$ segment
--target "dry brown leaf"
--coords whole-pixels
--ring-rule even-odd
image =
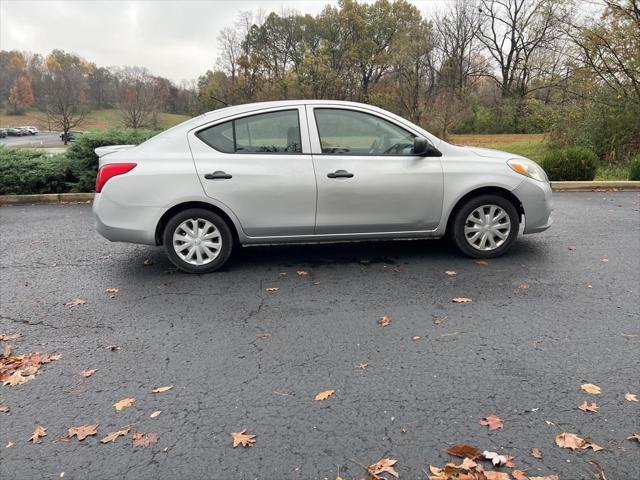
[[[145,259],[147,260],[144,260],[143,265],[144,266],[146,267],[151,266],[153,265],[153,261],[149,259]]]
[[[132,436],[132,447],[137,447],[146,448],[158,441],[158,434],[151,432],[147,433],[137,432]]]
[[[525,283],[522,283],[518,285],[518,289],[529,289],[529,284]]]
[[[510,478],[509,474],[504,472],[488,471],[483,471],[484,475],[487,480],[509,480]]]
[[[269,293],[274,293],[278,291],[279,289],[279,287],[270,287],[265,289],[265,291]]]
[[[335,391],[335,389],[329,389],[318,393],[314,398],[315,401],[322,401],[328,399]]]
[[[150,391],[153,393],[162,393],[171,390],[173,387],[173,385],[168,385],[170,386],[164,386],[155,388]]]
[[[589,404],[585,401],[582,401],[584,402],[577,407],[577,408],[585,412],[590,412],[594,413],[598,411],[599,407],[595,402],[593,402]]]
[[[391,323],[391,319],[386,315],[384,315],[380,317],[377,322],[380,326],[385,327],[386,327]]]
[[[499,467],[507,464],[509,460],[508,456],[498,454],[497,452],[483,451],[482,455],[486,460],[490,460],[494,466]]]
[[[130,429],[128,427],[126,428],[121,430],[115,431],[109,433],[99,441],[104,444],[111,442],[115,442],[118,437],[122,436],[126,436],[129,432]]]
[[[252,434],[246,434],[246,429],[243,429],[239,432],[232,432],[230,433],[233,439],[233,443],[232,447],[235,448],[240,445],[244,447],[251,447],[256,441],[256,435]]]
[[[5,446],[5,448],[11,448],[14,444],[13,442],[9,441]]]
[[[97,431],[98,424],[88,424],[77,427],[69,427],[68,432],[67,438],[71,438],[75,435],[78,439],[80,441],[84,440],[87,436],[91,436],[96,435]]]
[[[0,402],[0,413],[10,414],[10,407]]]
[[[297,271],[297,275],[300,276],[307,276],[310,274],[306,271]]]
[[[119,289],[117,288],[109,288],[105,289],[105,292],[111,296],[115,296],[119,291]]]
[[[96,374],[97,369],[88,369],[80,372],[80,375],[86,378],[92,376],[95,372]]]
[[[640,444],[640,434],[636,433],[631,435],[632,436],[626,437],[627,440],[639,442]]]
[[[415,335],[417,336],[412,336],[412,341],[417,341],[421,339],[423,337],[419,336]]]
[[[475,260],[474,263],[481,266],[485,266],[489,265],[489,262],[485,260]]]
[[[586,392],[592,394],[599,394],[602,392],[601,391],[600,387],[590,383],[586,383],[581,385],[581,389]]]
[[[457,275],[457,272],[455,271],[445,271],[445,274],[449,276],[453,276]]]
[[[375,479],[383,479],[382,474],[387,473],[391,475],[396,478],[399,478],[399,473],[392,467],[398,462],[395,459],[383,458],[377,462],[368,466],[367,469],[369,474]]]
[[[368,367],[368,363],[359,363],[357,364],[356,364],[355,368],[362,369],[366,369]]]
[[[135,402],[135,398],[125,398],[113,404],[113,405],[116,410],[119,411],[127,407],[131,407],[134,403]]]
[[[594,452],[597,451],[603,450],[603,448],[596,444],[592,443],[585,439],[575,434],[571,433],[563,432],[555,437],[555,442],[559,447],[564,448],[569,448],[573,450],[578,449],[585,449],[592,448]]]
[[[158,417],[161,413],[161,412],[159,409],[158,411],[154,411],[154,412],[150,414],[150,418],[154,418]]]
[[[533,449],[532,447],[532,455],[534,458],[541,459],[543,458],[543,455],[539,448],[534,447]]]
[[[523,471],[521,470],[513,470],[511,473],[515,480],[529,480],[529,477],[525,475]]]
[[[16,339],[20,337],[20,334],[18,333],[16,334],[0,334],[0,341],[7,341]]]
[[[472,302],[472,299],[467,297],[456,297],[452,299],[453,304],[454,303],[459,303],[457,304],[464,303],[468,303]]]
[[[86,300],[80,299],[81,298],[77,298],[65,303],[64,306],[71,309],[72,308],[74,308],[78,306],[86,304]]]
[[[627,392],[629,393],[625,393],[624,398],[628,401],[638,402],[639,401],[636,394],[634,394]]]
[[[547,476],[543,476],[529,477],[528,476],[529,480],[560,480],[560,477],[556,475],[549,475]]]
[[[35,444],[36,443],[41,443],[41,438],[45,436],[47,436],[47,431],[46,433],[47,428],[42,426],[43,425],[37,425],[29,440],[30,441]]]
[[[3,383],[4,385],[15,386],[26,382],[31,380],[35,378],[35,375],[31,374],[32,375],[23,375],[23,372],[18,370],[9,376],[7,378]]]
[[[442,316],[432,315],[432,320],[435,325],[440,325],[449,317],[445,316]]]
[[[459,457],[464,458],[469,458],[473,460],[477,459],[480,455],[480,450],[472,446],[464,444],[456,444],[451,446],[446,450],[450,455]]]
[[[502,429],[503,427],[503,422],[500,418],[495,415],[491,415],[487,417],[485,417],[480,419],[479,423],[484,426],[488,426],[490,431],[491,430]]]

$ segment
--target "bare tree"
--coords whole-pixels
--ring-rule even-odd
[[[120,112],[126,127],[136,129],[148,126],[154,123],[160,102],[158,87],[154,79],[145,68],[137,67],[126,67],[117,73],[117,77],[119,81],[118,90],[118,103]]]
[[[76,55],[66,53],[60,50],[54,50],[46,59],[46,73],[44,77],[45,105],[49,125],[62,131],[62,138],[65,145],[68,143],[70,130],[82,124],[88,111],[86,94],[87,84],[86,76],[88,69],[88,64]]]

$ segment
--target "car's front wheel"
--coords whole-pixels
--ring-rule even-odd
[[[163,242],[166,253],[173,264],[180,269],[189,273],[207,273],[215,271],[222,267],[229,257],[233,246],[233,237],[228,225],[219,215],[205,209],[194,208],[182,211],[173,216],[167,223],[163,235]]]
[[[491,258],[499,256],[506,252],[512,245],[517,237],[519,229],[519,215],[514,205],[506,198],[496,195],[482,195],[468,200],[456,211],[452,225],[452,236],[455,243],[460,250],[467,255],[476,258]]]

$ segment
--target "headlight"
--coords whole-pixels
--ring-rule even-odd
[[[535,162],[531,160],[527,159],[511,159],[507,163],[511,169],[518,173],[529,177],[538,181],[544,182],[548,182],[547,176],[543,169]]]

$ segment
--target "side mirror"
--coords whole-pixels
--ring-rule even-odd
[[[443,154],[433,146],[426,138],[422,137],[415,137],[414,139],[413,154],[418,156],[431,157],[439,157]]]

